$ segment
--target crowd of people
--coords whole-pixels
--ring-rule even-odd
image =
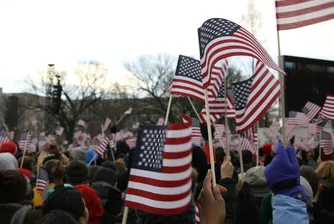
[[[198,146],[192,146],[192,183],[193,199],[188,211],[178,214],[167,216],[153,214],[130,208],[127,219],[128,224],[173,223],[193,224],[198,223],[207,224],[230,223],[259,223],[263,224],[276,223],[324,223],[334,223],[334,160],[321,161],[317,148],[313,150],[300,152],[290,145],[285,148],[280,142],[275,150],[268,143],[259,149],[258,159],[248,150],[242,150],[242,160],[240,160],[238,152],[228,152],[222,148],[215,148],[215,177],[218,185],[214,187],[212,182],[213,176],[205,150]],[[94,150],[82,147],[66,150],[54,145],[47,143],[37,153],[27,153],[23,158],[22,152],[14,142],[9,141],[0,146],[0,224],[52,224],[68,224],[72,223],[91,224],[105,224],[122,223],[124,211],[124,202],[126,194],[133,150],[123,141],[117,142],[113,157],[107,155],[103,158],[95,156]],[[41,169],[46,170],[48,178],[45,190],[36,187],[36,180]],[[19,168],[23,159],[23,167]],[[195,212],[199,209],[199,215]]]

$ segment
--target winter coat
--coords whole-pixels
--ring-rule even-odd
[[[236,201],[236,181],[231,178],[224,178],[219,181],[219,184],[227,189],[227,192],[222,194],[225,201],[226,213],[225,224],[232,223],[233,223],[234,214]]]

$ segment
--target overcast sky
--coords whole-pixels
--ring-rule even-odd
[[[180,54],[199,57],[197,29],[206,20],[213,17],[225,18],[240,23],[242,16],[247,10],[248,0],[151,0],[60,0],[56,1],[38,0],[11,0],[9,1],[0,1],[0,85],[4,92],[20,92],[25,90],[23,80],[29,75],[36,75],[38,69],[46,68],[49,63],[64,66],[73,66],[78,61],[97,60],[105,64],[109,69],[109,81],[123,82],[129,78],[123,68],[122,63],[126,60],[131,60],[142,54],[149,54],[166,53],[176,56]],[[334,21],[329,21],[311,26],[294,30],[281,32],[281,44],[282,54],[334,60]],[[263,20],[262,32],[258,35],[260,40],[266,40],[264,45],[272,56],[277,58],[277,49],[274,0],[254,0],[257,10],[261,12]]]

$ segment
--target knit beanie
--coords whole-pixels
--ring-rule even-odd
[[[45,201],[43,206],[42,211],[44,215],[53,210],[58,209],[63,210],[72,214],[75,219],[78,220],[84,215],[85,210],[85,206],[80,192],[72,188],[66,187],[60,187],[55,190]]]
[[[18,168],[18,164],[16,158],[10,153],[0,153],[0,170],[12,169],[16,169]]]
[[[74,160],[70,162],[70,163],[66,168],[66,177],[68,182],[74,184],[79,183],[83,183],[87,182],[88,178],[88,169],[86,165],[82,162]]]
[[[117,183],[117,180],[116,173],[110,169],[105,168],[102,168],[98,169],[93,177],[93,182],[97,182],[102,181],[100,182],[105,182],[113,186]]]
[[[245,173],[244,180],[248,183],[253,195],[256,197],[263,197],[271,192],[267,184],[267,181],[264,175],[264,173],[265,167],[261,166],[256,166],[258,167],[253,167],[251,168]]]
[[[0,148],[0,153],[10,153],[15,156],[17,152],[17,147],[15,143],[11,141],[10,141],[3,143]]]
[[[115,163],[110,161],[105,161],[107,162],[102,163],[101,167],[102,165],[102,167],[110,169],[116,173],[116,167]]]
[[[92,180],[97,170],[101,168],[102,167],[95,166],[91,166],[88,168],[89,170],[88,174],[89,172],[88,182],[91,183],[92,183]]]
[[[89,212],[89,223],[100,223],[99,221],[102,216],[104,211],[99,198],[95,190],[92,188],[84,184],[80,184],[75,186],[75,189],[81,193],[83,199],[84,199],[86,206]]]
[[[272,151],[272,145],[270,144],[264,144],[262,148],[263,153],[266,157],[267,156],[271,155]]]
[[[0,193],[1,191],[0,203],[14,203],[23,202],[25,199],[26,195],[27,183],[26,179],[23,174],[22,174],[17,170],[0,170]]]
[[[94,160],[97,160],[97,156],[94,155],[96,155],[94,151],[95,150],[89,149],[86,154],[85,163],[88,164],[89,164],[92,159],[94,158]],[[91,164],[93,164],[92,162]]]
[[[71,156],[73,160],[85,161],[87,150],[84,149],[80,147],[76,147],[78,148],[74,148],[71,153]]]

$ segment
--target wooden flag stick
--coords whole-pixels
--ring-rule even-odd
[[[171,93],[170,95],[168,105],[166,114],[165,118],[164,125],[167,125],[168,121],[168,119],[171,107],[172,99],[173,97]]]
[[[226,144],[226,148],[227,156],[230,157],[230,149],[228,135],[228,126],[227,109],[228,106],[227,101],[227,75],[224,75],[224,83],[225,87],[224,90],[225,106],[225,126]]]
[[[27,135],[25,143],[22,157],[20,167],[21,169],[23,166],[24,160],[27,148],[28,142],[29,132],[27,132]]]
[[[239,159],[240,164],[241,178],[241,182],[243,185],[244,177],[244,172],[243,159],[241,146],[240,135],[239,133],[238,137],[239,143],[238,143]]]
[[[322,134],[322,130],[320,130],[319,137],[319,155],[318,160],[320,157],[320,161],[322,161],[322,155],[321,142]]]
[[[284,84],[284,74],[280,73],[279,73],[280,91],[280,110],[282,121],[282,140],[284,147],[285,149],[287,145],[286,135],[285,124],[285,103]],[[278,50],[278,55],[279,67],[283,70],[284,70],[283,59],[282,61],[280,46],[280,37],[278,29],[277,32]]]
[[[197,111],[196,110],[196,109],[193,103],[190,98],[191,97],[187,97],[192,107],[192,108],[196,115],[199,120],[200,123],[202,123],[202,121]]]
[[[122,224],[126,224],[127,223],[127,219],[129,211],[129,209],[130,208],[126,207],[124,209],[122,221]]]
[[[257,147],[256,152],[256,166],[258,166],[259,162],[259,140],[258,139],[260,138],[257,138],[257,144],[256,149]],[[257,132],[259,132],[259,122],[257,122]]]
[[[216,182],[215,169],[214,162],[213,147],[212,132],[211,128],[210,115],[209,110],[208,93],[206,88],[204,92],[205,94],[205,102],[207,122],[208,135],[209,145],[209,149],[210,161],[212,176],[212,183],[213,187],[216,187]]]
[[[117,125],[122,121],[126,114],[123,114],[120,119],[116,122],[116,126]]]

